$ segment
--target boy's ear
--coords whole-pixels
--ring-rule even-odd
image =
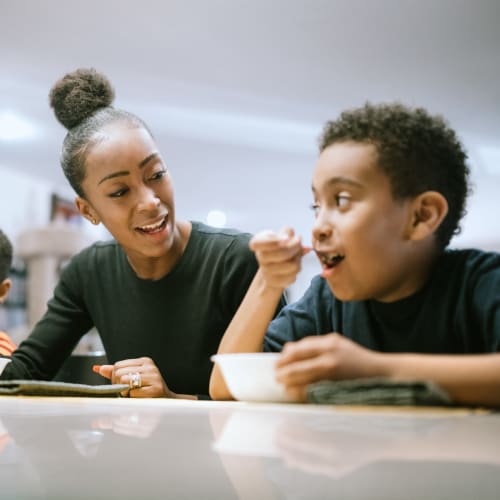
[[[409,231],[410,239],[415,240],[421,240],[434,233],[440,225],[448,212],[448,204],[446,198],[440,193],[436,191],[426,191],[415,198],[412,205],[411,217]]]
[[[0,282],[0,303],[3,303],[6,299],[8,295],[10,289],[12,285],[12,281],[11,280],[7,278]]]
[[[81,215],[95,225],[99,224],[100,220],[96,212],[92,207],[88,201],[80,197],[75,198],[75,203]]]

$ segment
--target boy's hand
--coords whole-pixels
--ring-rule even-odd
[[[292,284],[295,280],[297,275],[301,269],[301,257],[311,249],[302,247],[301,238],[294,233],[293,229],[289,228],[284,228],[278,233],[270,231],[263,231],[255,235],[250,241],[250,248],[255,252],[265,284],[269,287],[283,289]]]
[[[142,358],[123,360],[118,362],[113,365],[95,365],[93,371],[110,380],[112,384],[126,384],[130,385],[131,389],[122,394],[123,396],[152,398],[153,397],[164,397],[175,398],[176,396],[167,386],[159,370],[151,358],[143,357]],[[140,387],[133,387],[133,380],[134,374],[139,374],[138,380]]]
[[[378,368],[379,353],[367,349],[337,333],[332,333],[327,335],[313,336],[307,337],[298,341],[285,344],[282,355],[277,364],[276,379],[285,385],[288,392],[293,396],[305,401],[306,389],[309,384],[323,380],[351,379],[381,375]]]

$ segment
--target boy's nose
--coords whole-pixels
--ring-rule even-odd
[[[312,234],[314,238],[318,241],[322,241],[331,236],[333,230],[332,226],[328,220],[323,216],[320,213],[315,220],[312,230]]]

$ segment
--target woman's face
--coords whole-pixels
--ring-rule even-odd
[[[86,199],[78,198],[77,203],[83,216],[90,220],[101,222],[124,249],[130,259],[158,258],[166,255],[174,243],[175,213],[173,189],[171,179],[157,148],[149,132],[143,128],[134,127],[126,123],[117,123],[109,126],[99,132],[99,139],[86,158],[86,176],[82,184]]]

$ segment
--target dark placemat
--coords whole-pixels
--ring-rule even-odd
[[[50,381],[22,380],[4,380],[0,382],[0,395],[25,395],[36,396],[87,397],[106,397],[119,396],[121,392],[129,389],[128,384],[119,384],[91,385]]]
[[[334,381],[324,381],[309,385],[307,392],[307,399],[309,403],[324,404],[349,405],[402,405],[415,406],[420,405],[431,406],[452,404],[450,398],[444,390],[432,382],[420,380],[406,381],[396,381],[384,378],[363,378],[361,379]]]

